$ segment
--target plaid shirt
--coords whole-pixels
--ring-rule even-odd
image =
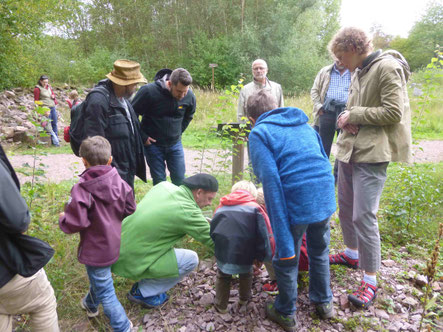
[[[349,88],[351,80],[351,73],[347,68],[343,74],[344,75],[340,75],[340,72],[337,70],[335,64],[331,70],[330,81],[328,89],[326,94],[326,98],[329,98],[345,103],[347,102]]]

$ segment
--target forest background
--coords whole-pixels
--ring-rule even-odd
[[[203,89],[211,85],[212,74],[209,64],[216,63],[215,74],[215,88],[223,88],[236,83],[242,77],[250,78],[250,64],[254,58],[264,58],[268,62],[270,79],[281,83],[286,95],[298,95],[310,89],[314,78],[320,68],[332,61],[327,51],[327,44],[339,27],[340,0],[168,0],[17,0],[0,0],[0,89],[22,86],[32,87],[42,73],[48,74],[53,83],[61,83],[91,85],[101,79],[109,72],[114,60],[124,58],[138,61],[146,77],[151,81],[156,71],[162,68],[186,67],[191,73],[195,84]],[[385,49],[392,48],[402,52],[415,72],[426,66],[433,56],[437,46],[443,44],[443,6],[441,1],[433,1],[429,6],[425,14],[412,28],[407,38],[385,34],[380,26],[373,26],[374,46]]]

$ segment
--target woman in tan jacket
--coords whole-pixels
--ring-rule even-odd
[[[406,84],[410,74],[408,64],[401,54],[395,51],[373,51],[371,41],[363,31],[357,28],[344,28],[335,35],[329,45],[330,51],[351,71],[355,71],[351,83],[348,100],[345,111],[338,117],[337,124],[342,130],[337,142],[337,158],[339,162],[338,191],[339,215],[346,251],[330,256],[330,264],[341,264],[353,268],[359,267],[365,272],[360,288],[348,297],[354,305],[365,308],[371,305],[376,296],[377,289],[376,274],[380,266],[381,257],[379,232],[376,214],[378,210],[380,198],[387,175],[388,162],[411,162],[411,116]]]

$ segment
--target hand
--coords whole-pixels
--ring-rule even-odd
[[[152,145],[151,144],[156,142],[156,140],[150,137],[149,136],[145,143],[146,146]]]
[[[337,127],[344,129],[344,128],[349,122],[349,120],[350,112],[346,110],[347,111],[342,112],[339,116],[337,120]]]
[[[318,112],[319,116],[323,115],[324,113],[324,109],[322,108],[320,108]]]
[[[343,130],[348,132],[353,135],[356,135],[357,134],[359,130],[359,126],[357,125],[352,124],[348,124],[343,128],[342,128]]]
[[[63,218],[65,214],[64,212],[61,212],[59,215],[60,218]]]

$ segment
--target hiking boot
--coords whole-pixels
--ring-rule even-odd
[[[219,312],[220,314],[224,314],[228,313],[228,309],[227,307],[225,308],[221,308],[218,304],[214,303],[214,307],[218,313]]]
[[[153,308],[161,307],[162,305],[168,301],[169,297],[166,293],[162,293],[158,295],[147,297],[143,297],[138,287],[138,283],[135,283],[132,288],[127,294],[127,296],[128,300],[141,305],[146,308],[152,309]]]
[[[362,280],[360,288],[352,294],[348,296],[348,300],[354,305],[359,308],[367,308],[371,305],[376,298],[377,287],[363,281]]]
[[[281,326],[285,331],[294,332],[296,331],[296,321],[294,317],[281,314],[275,309],[274,304],[273,302],[267,302],[266,305],[266,317]]]
[[[276,280],[270,281],[272,282],[267,283],[262,287],[263,291],[271,295],[276,295],[279,293],[278,286]]]
[[[97,317],[99,314],[99,312],[98,308],[92,309],[94,308],[89,308],[86,303],[86,296],[83,298],[82,298],[80,303],[82,310],[83,308],[86,312],[88,317],[91,318]]]
[[[329,261],[330,265],[338,264],[339,265],[344,265],[351,268],[356,269],[358,268],[358,259],[351,259],[343,252],[336,254],[330,254],[329,257]]]
[[[329,319],[333,317],[334,315],[334,310],[332,301],[328,303],[318,303],[315,305],[316,311],[318,315],[321,319]]]
[[[222,314],[227,313],[227,309],[230,295],[230,291],[231,275],[223,273],[221,270],[218,270],[216,279],[215,283],[215,287],[216,293],[214,301],[214,306],[217,311]]]

